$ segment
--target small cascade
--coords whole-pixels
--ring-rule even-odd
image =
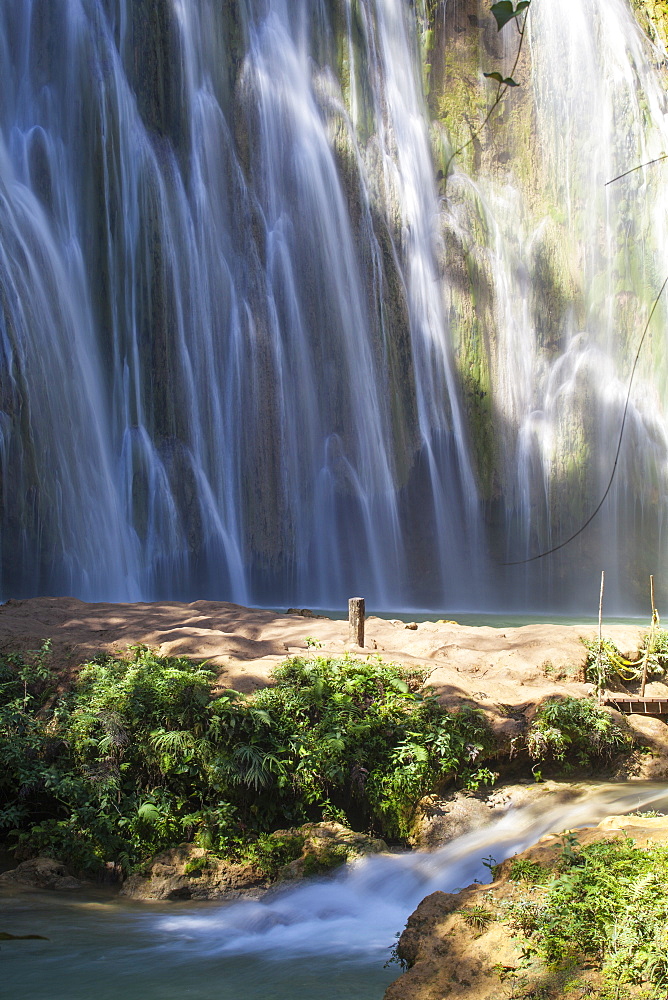
[[[311,880],[266,896],[260,901],[132,906],[100,899],[16,897],[5,900],[13,934],[43,934],[46,940],[30,942],[32,960],[27,964],[22,950],[3,951],[3,980],[7,989],[21,991],[34,1000],[84,1000],[93,993],[102,1000],[113,1000],[121,993],[129,1000],[187,995],[202,1000],[215,996],[230,1000],[242,995],[250,1000],[308,1000],[321,991],[324,983],[334,1000],[378,1000],[385,986],[398,975],[398,967],[382,968],[408,917],[424,897],[436,890],[453,892],[475,881],[489,881],[489,856],[498,862],[529,847],[544,835],[595,823],[606,816],[649,807],[664,809],[668,806],[666,787],[632,783],[584,788],[579,798],[558,802],[558,798],[510,811],[482,830],[465,835],[432,852],[415,852],[369,857],[328,878]]]
[[[274,951],[285,956],[337,953],[368,955],[382,952],[422,899],[436,890],[454,892],[475,882],[491,880],[483,861],[491,855],[497,863],[527,849],[543,835],[595,824],[608,815],[668,803],[668,793],[662,786],[645,787],[628,785],[604,786],[569,803],[547,802],[510,811],[484,828],[458,838],[433,852],[370,856],[329,879],[311,881],[258,902],[239,902],[211,912],[167,915],[158,925],[161,931],[200,942],[201,947],[222,954]]]

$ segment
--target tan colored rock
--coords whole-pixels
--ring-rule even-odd
[[[559,998],[566,996],[563,990],[564,982],[537,960],[522,957],[524,941],[514,935],[505,917],[508,904],[526,898],[526,886],[509,882],[508,877],[514,859],[509,859],[496,869],[497,880],[489,885],[472,885],[455,894],[436,892],[425,898],[411,916],[398,944],[398,956],[412,967],[386,989],[384,1000],[500,1000],[505,996]],[[595,827],[577,832],[580,844],[631,836],[639,847],[650,842],[668,843],[668,817],[647,818],[624,815],[609,817]],[[548,835],[517,857],[549,864],[555,861],[562,851],[563,843],[561,836]]]
[[[143,871],[129,877],[123,885],[120,895],[140,900],[173,900],[190,899],[197,900],[259,898],[272,884],[322,874],[342,864],[371,853],[377,853],[388,849],[384,841],[354,832],[337,822],[310,823],[298,828],[276,831],[270,836],[285,841],[298,838],[301,854],[297,859],[279,868],[274,877],[270,877],[257,865],[249,863],[236,863],[215,857],[205,850],[192,844],[182,844],[157,856],[147,863]]]
[[[182,844],[155,857],[147,864],[142,872],[130,876],[123,885],[119,895],[139,900],[170,900],[191,899],[195,900],[230,899],[259,896],[269,885],[269,880],[260,869],[250,864],[238,864],[215,858],[203,849],[192,844]]]
[[[467,833],[486,827],[489,823],[498,819],[512,808],[519,808],[527,805],[544,803],[545,808],[551,808],[558,804],[575,801],[583,795],[583,784],[546,781],[541,783],[522,782],[474,792],[456,791],[445,797],[427,796],[417,806],[410,842],[414,848],[431,850]]]
[[[323,873],[344,863],[350,862],[367,855],[380,853],[389,849],[383,840],[353,831],[339,823],[331,821],[307,824],[298,828],[276,831],[272,836],[286,838],[294,837],[304,838],[301,856],[280,869],[278,875],[279,882]]]
[[[307,635],[321,642],[320,655],[341,655],[347,639],[348,619],[307,618],[221,602],[110,604],[88,604],[72,598],[38,598],[9,601],[0,607],[0,652],[38,649],[45,639],[52,639],[53,663],[65,673],[100,652],[123,654],[131,644],[145,644],[163,654],[206,659],[210,668],[217,671],[219,685],[249,692],[269,683],[273,668],[290,653],[305,655]],[[524,713],[544,698],[559,695],[583,696],[592,690],[581,680],[587,653],[579,637],[595,638],[596,626],[535,625],[513,628],[472,627],[446,622],[425,622],[413,630],[370,615],[365,622],[365,642],[384,659],[424,671],[443,706],[454,709],[466,701],[481,704],[488,719],[503,728],[513,728],[507,721],[514,714]],[[629,657],[634,659],[645,630],[616,624],[605,627],[605,634]]]
[[[649,752],[637,755],[637,770],[635,775],[638,779],[660,781],[668,780],[668,726],[662,718],[634,714],[623,717],[625,722],[636,739],[647,747]]]

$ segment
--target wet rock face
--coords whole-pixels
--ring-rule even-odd
[[[663,0],[632,0],[632,5],[640,24],[654,43],[666,48],[668,47],[668,11]]]
[[[273,832],[270,839],[284,847],[294,841],[293,860],[280,866],[269,874],[258,864],[248,862],[238,863],[214,857],[204,849],[191,844],[183,844],[154,857],[140,873],[130,876],[121,888],[121,895],[140,900],[196,900],[256,898],[272,885],[323,874],[347,862],[371,853],[378,853],[387,849],[384,841],[355,832],[335,822],[305,824],[298,828]]]
[[[540,809],[541,803],[552,806],[556,803],[572,801],[580,797],[587,785],[552,781],[532,783],[526,781],[477,792],[458,791],[446,797],[427,796],[418,804],[411,841],[413,847],[419,849],[435,849],[456,838],[480,829],[497,820],[511,809],[534,804]]]

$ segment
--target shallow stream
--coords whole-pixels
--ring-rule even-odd
[[[664,784],[628,783],[587,786],[576,801],[561,802],[559,793],[529,807],[510,811],[480,831],[468,834],[433,852],[414,852],[371,857],[327,879],[314,880],[254,902],[143,905],[115,900],[32,894],[5,897],[0,904],[0,932],[43,935],[47,939],[2,942],[0,995],[7,1000],[118,1000],[314,1000],[325,994],[329,1000],[381,1000],[386,985],[400,974],[398,966],[383,967],[410,913],[425,896],[436,890],[454,891],[476,880],[489,881],[485,860],[499,861],[530,846],[544,834],[594,824],[607,815],[650,809],[668,810],[668,789]]]

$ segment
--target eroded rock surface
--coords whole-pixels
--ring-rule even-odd
[[[303,844],[300,857],[281,868],[278,874],[278,880],[283,881],[322,873],[340,865],[370,854],[376,854],[387,850],[387,844],[383,840],[353,831],[339,823],[333,822],[310,823],[292,830],[276,831],[272,836],[287,838],[293,837],[303,839]]]
[[[510,882],[509,876],[513,859],[509,859],[497,868],[495,881],[488,885],[474,884],[457,893],[434,892],[423,900],[411,916],[398,944],[397,955],[411,967],[386,990],[384,1000],[498,1000],[505,996],[559,998],[566,995],[558,976],[537,959],[522,955],[526,940],[514,932],[506,917],[508,905],[526,898],[527,884]],[[668,843],[668,817],[649,818],[624,815],[608,817],[597,826],[578,832],[578,840],[582,845],[605,839],[632,837],[639,847],[651,842]],[[563,839],[549,834],[518,857],[546,865],[554,862],[563,850]]]
[[[399,623],[372,616],[366,619],[364,651],[348,643],[348,622],[261,610],[221,602],[110,604],[90,604],[71,598],[37,598],[11,601],[0,606],[0,653],[38,649],[47,638],[52,642],[52,661],[64,674],[100,653],[123,654],[132,644],[145,644],[164,655],[186,655],[204,661],[217,672],[219,685],[249,692],[269,684],[273,668],[289,655],[308,655],[307,637],[322,643],[318,652],[325,656],[342,655],[349,648],[355,655],[376,652],[385,659],[424,670],[442,705],[451,709],[466,703],[480,706],[502,743],[510,744],[537,703],[549,696],[568,695],[581,697],[591,692],[591,685],[583,682],[586,651],[580,637],[595,638],[595,627],[542,624],[511,628],[475,627],[444,620],[420,623],[411,631]],[[612,623],[604,632],[626,655],[635,658],[645,630]],[[653,681],[648,687],[648,696],[668,697],[668,687]]]
[[[547,781],[539,783],[525,781],[481,790],[477,792],[457,791],[446,797],[426,796],[417,806],[410,845],[420,849],[433,850],[458,837],[485,827],[511,810],[534,804],[539,808],[543,805],[553,807],[557,804],[575,801],[582,796],[586,785],[582,783]]]
[[[129,877],[121,889],[121,895],[140,900],[196,900],[258,898],[272,885],[324,873],[342,864],[371,853],[378,853],[388,848],[383,841],[355,832],[336,822],[307,823],[299,828],[275,831],[270,839],[288,845],[292,841],[299,856],[281,866],[270,876],[257,864],[231,862],[214,856],[202,848],[191,844],[182,844],[153,858],[142,871]]]
[[[269,880],[260,868],[248,863],[234,863],[214,857],[202,848],[189,844],[182,844],[158,855],[149,862],[142,871],[129,877],[121,888],[120,895],[139,900],[208,900],[220,898],[231,899],[258,896],[269,884]]]
[[[41,856],[20,863],[17,867],[0,875],[0,890],[26,890],[75,891],[85,888],[91,889],[94,884],[76,878],[71,875],[64,864],[51,858]]]

